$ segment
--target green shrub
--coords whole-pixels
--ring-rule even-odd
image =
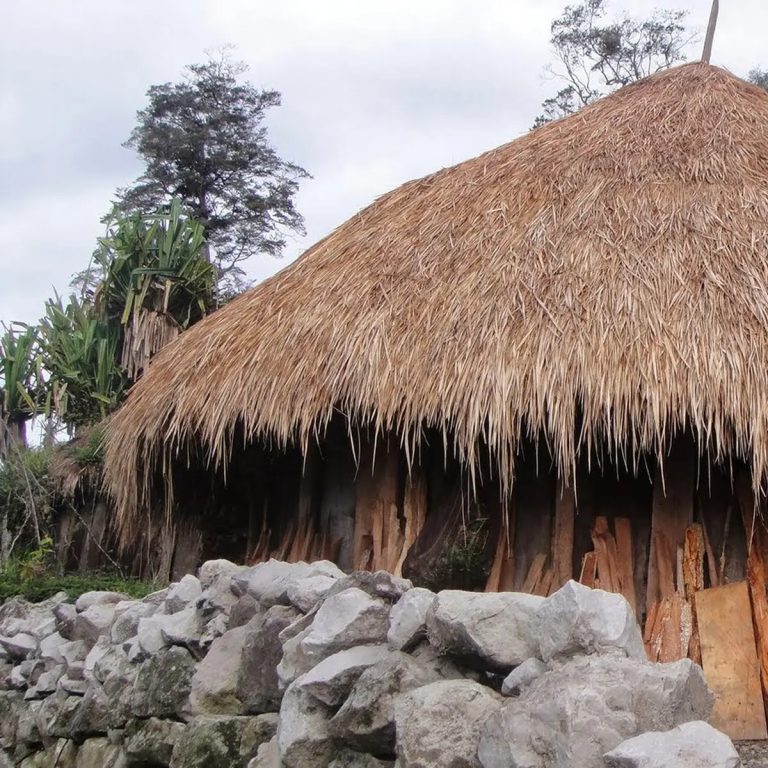
[[[71,599],[75,599],[85,592],[99,590],[121,592],[139,600],[156,589],[156,585],[136,579],[125,578],[113,571],[99,571],[82,574],[68,574],[61,576],[49,571],[25,577],[26,570],[23,563],[15,561],[0,573],[0,603],[14,596],[20,596],[29,601],[38,602],[46,599],[61,591],[65,591]]]

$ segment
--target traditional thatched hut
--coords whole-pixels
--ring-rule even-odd
[[[187,561],[215,548],[228,555],[334,556],[347,566],[401,568],[426,580],[487,553],[490,585],[545,592],[572,575],[622,591],[636,601],[638,614],[689,588],[688,565],[708,584],[745,577],[746,531],[768,465],[768,94],[719,68],[697,63],[660,73],[484,155],[397,188],[349,220],[291,265],[194,327],[159,355],[107,428],[106,475],[126,537],[136,535],[164,516],[187,532],[174,534]]]

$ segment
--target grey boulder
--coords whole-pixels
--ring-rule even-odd
[[[549,669],[543,662],[536,658],[529,658],[507,675],[502,684],[501,693],[505,696],[512,696],[518,694],[521,689],[529,685]]]
[[[89,608],[96,605],[113,605],[130,599],[128,595],[110,591],[92,591],[81,594],[78,598],[75,603],[76,612],[84,612]]]
[[[427,631],[426,625],[428,612],[435,600],[435,593],[423,588],[415,588],[406,592],[391,609],[387,636],[387,640],[391,648],[398,650],[408,651],[426,637]]]
[[[729,737],[702,721],[687,722],[667,732],[648,732],[627,740],[605,755],[605,761],[607,768],[737,768],[740,764],[739,756]]]
[[[278,711],[282,697],[278,679],[277,668],[283,653],[283,646],[279,634],[298,617],[298,613],[293,607],[277,605],[270,608],[262,615],[249,623],[242,649],[235,696],[243,703],[246,714],[256,714]]]
[[[288,589],[298,581],[311,576],[322,575],[337,579],[344,575],[340,569],[329,561],[320,561],[309,564],[305,562],[289,563],[272,559],[233,575],[232,588],[237,595],[249,593],[266,608],[276,604],[290,604]]]
[[[621,595],[587,587],[571,579],[543,602],[539,610],[540,630],[540,656],[545,662],[556,656],[571,655],[578,652],[592,653],[610,649],[619,649],[629,656],[643,661],[646,656],[641,632],[631,608],[625,598]]]
[[[359,645],[385,642],[388,626],[388,607],[382,600],[373,598],[358,588],[349,588],[326,599],[313,618],[310,625],[285,643],[283,658],[277,671],[283,687],[333,653]]]
[[[416,689],[398,698],[395,704],[395,717],[397,733],[397,750],[398,764],[404,768],[482,768],[477,753],[482,728],[487,718],[499,709],[502,699],[490,689],[473,681],[463,680],[437,681]]]
[[[706,719],[714,702],[700,668],[687,659],[669,664],[653,664],[628,658],[620,650],[610,654],[579,656],[564,662],[553,662],[549,670],[534,680],[518,697],[506,699],[502,707],[486,721],[477,753],[484,768],[507,768],[514,765],[529,768],[604,768],[603,755],[627,739],[649,730],[668,730],[688,721]]]
[[[346,701],[330,721],[330,730],[338,741],[356,750],[377,755],[393,755],[395,751],[395,700],[401,694],[439,680],[439,674],[432,668],[425,666],[409,655],[396,651],[390,651],[386,658],[363,671],[351,691]]]
[[[304,613],[308,612],[329,593],[337,581],[337,577],[319,573],[295,580],[289,583],[286,592],[289,602]]]
[[[124,748],[130,765],[169,765],[174,747],[177,741],[181,740],[185,731],[185,726],[181,723],[166,719],[150,718],[146,720],[132,720],[126,728],[124,736]]]
[[[207,654],[197,665],[191,682],[191,690],[189,703],[190,711],[194,714],[239,714],[242,709],[242,703],[237,696],[237,692],[244,644],[248,631],[248,624],[228,631],[213,641]]]
[[[287,768],[327,768],[335,749],[329,726],[332,710],[315,699],[301,687],[301,677],[286,689],[281,705],[277,734],[279,753],[282,764]]]
[[[427,630],[430,643],[442,652],[451,654],[470,664],[496,672],[507,672],[527,659],[539,653],[540,622],[537,613],[545,599],[541,597],[518,593],[477,593],[454,590],[446,590],[438,593],[427,614]]]
[[[138,672],[131,700],[131,713],[137,717],[178,717],[187,709],[188,701],[195,664],[193,658],[187,650],[180,647],[172,647],[159,652],[142,663]]]
[[[386,644],[357,646],[338,652],[320,662],[302,677],[301,686],[319,701],[331,707],[338,707],[344,702],[356,681],[365,670],[390,656]]]
[[[164,604],[166,612],[170,614],[180,611],[199,598],[202,592],[201,584],[198,578],[190,574],[186,574],[180,581],[170,585],[166,594]]]

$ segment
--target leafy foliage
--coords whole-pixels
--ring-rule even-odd
[[[8,567],[0,572],[0,602],[15,596],[19,596],[31,602],[40,602],[62,591],[66,592],[69,598],[75,599],[85,592],[96,590],[120,592],[137,599],[141,599],[154,590],[156,585],[136,579],[125,578],[112,571],[99,571],[80,574],[72,574],[58,575],[49,569],[41,569],[36,567],[31,572],[26,557],[10,563]]]
[[[303,232],[303,219],[295,208],[294,199],[299,181],[308,174],[297,165],[282,160],[269,142],[264,119],[267,110],[280,104],[280,94],[272,90],[259,90],[239,78],[247,70],[244,64],[232,61],[225,51],[205,63],[187,66],[184,81],[153,86],[148,90],[149,105],[137,114],[138,124],[124,146],[137,151],[146,164],[145,172],[131,187],[118,192],[122,210],[148,212],[175,196],[180,196],[203,226],[217,266],[219,279],[231,289],[243,275],[238,264],[256,253],[279,254],[287,231]]]
[[[215,270],[205,256],[203,227],[185,213],[180,198],[174,198],[166,210],[147,216],[135,213],[125,215],[116,210],[110,220],[107,236],[100,239],[94,260],[100,280],[95,292],[95,307],[104,320],[119,327],[122,339],[121,364],[130,380],[136,379],[156,352],[185,329],[206,315],[212,306],[215,286]]]
[[[626,15],[615,21],[606,21],[606,0],[585,0],[577,5],[567,6],[562,14],[551,25],[551,43],[560,65],[550,70],[555,77],[566,83],[554,96],[544,100],[542,114],[537,117],[534,127],[569,114],[616,89],[685,60],[685,46],[694,39],[685,28],[686,11],[672,10],[656,10],[648,19],[636,19]]]
[[[46,303],[46,313],[40,324],[41,350],[43,365],[49,374],[47,410],[56,412],[60,419],[76,426],[93,423],[103,418],[119,404],[127,387],[127,379],[118,365],[118,352],[120,344],[120,327],[96,313],[92,300],[71,295],[66,305],[57,295]]]
[[[26,551],[39,546],[48,533],[53,516],[53,493],[49,470],[51,451],[46,448],[27,449],[19,444],[13,444],[6,457],[0,465],[0,568],[5,568],[16,550]]]
[[[749,73],[747,77],[748,81],[768,91],[768,71],[760,68],[753,68]]]
[[[3,333],[0,337],[0,457],[4,456],[8,449],[8,439],[16,437],[25,442],[24,426],[37,410],[41,394],[42,377],[39,356],[38,333],[36,328],[20,323],[16,323],[10,326],[3,326]]]

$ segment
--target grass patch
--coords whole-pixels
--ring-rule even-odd
[[[11,566],[0,574],[0,603],[14,596],[20,596],[31,602],[39,602],[48,598],[61,591],[65,591],[71,599],[75,599],[85,592],[99,590],[119,592],[126,594],[133,598],[140,599],[156,589],[157,585],[135,579],[125,578],[114,572],[98,571],[81,574],[72,574],[58,575],[51,573],[39,573],[32,575],[23,574],[22,569]]]

